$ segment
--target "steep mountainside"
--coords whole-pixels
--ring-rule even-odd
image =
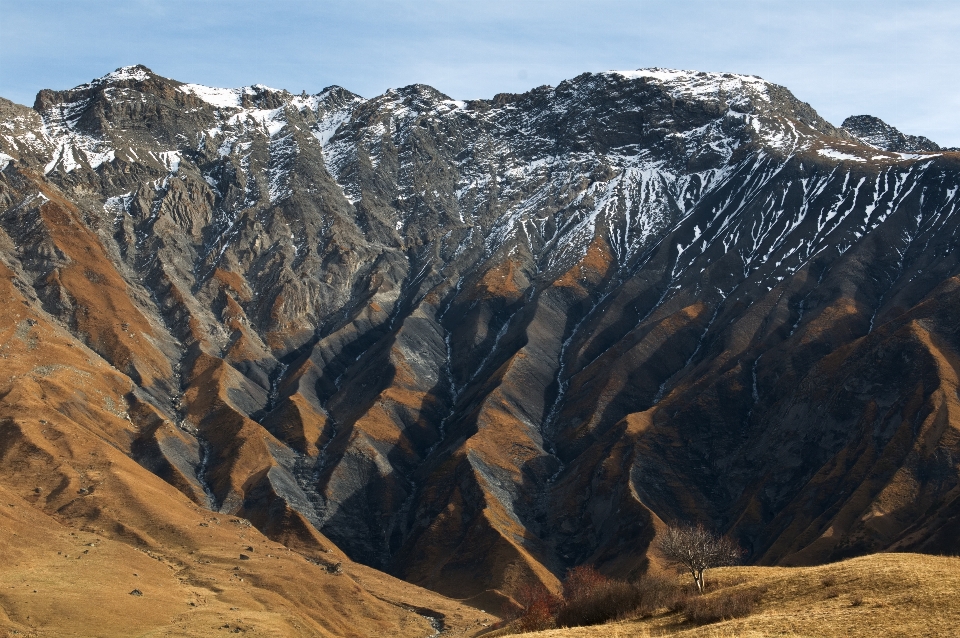
[[[109,365],[112,383],[130,386],[110,408],[129,420],[124,452],[204,508],[249,520],[272,540],[311,544],[322,533],[354,560],[458,598],[499,605],[532,579],[553,588],[565,568],[587,561],[615,574],[637,573],[656,558],[649,545],[664,523],[698,519],[737,537],[760,564],[809,564],[882,549],[960,552],[960,265],[958,261],[960,154],[888,151],[829,124],[785,89],[751,76],[659,70],[586,74],[552,87],[462,103],[418,84],[365,100],[339,87],[300,96],[259,86],[220,90],[161,78],[144,67],[127,67],[67,92],[41,91],[33,109],[0,103],[0,256],[5,279],[42,315]],[[62,395],[60,413],[93,409],[86,387],[100,372],[73,381],[75,396]],[[29,327],[9,324],[6,339],[29,339]],[[7,432],[0,454],[15,455]]]

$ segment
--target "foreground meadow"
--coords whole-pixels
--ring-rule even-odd
[[[628,615],[620,620],[602,625],[557,629],[521,634],[541,638],[628,638],[651,636],[680,636],[692,638],[761,637],[843,637],[856,638],[936,636],[960,636],[960,558],[893,553],[872,555],[816,567],[788,568],[766,567],[738,567],[720,568],[707,572],[712,584],[703,601],[733,596],[743,592],[761,592],[748,616],[695,625],[681,610],[660,609],[644,619]],[[490,635],[509,635],[509,626]]]

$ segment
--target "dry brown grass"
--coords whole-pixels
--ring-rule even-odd
[[[930,636],[956,636],[960,625],[960,558],[943,557],[913,554],[877,554],[828,565],[802,568],[734,567],[712,570],[709,578],[715,585],[705,597],[728,595],[739,591],[764,590],[763,596],[749,616],[696,627],[685,619],[682,612],[663,612],[651,618],[623,621],[600,626],[552,630],[529,635],[541,638],[626,638],[675,635],[693,638],[760,637],[843,637],[858,638]]]

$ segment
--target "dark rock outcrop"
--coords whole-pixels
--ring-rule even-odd
[[[861,141],[882,150],[894,152],[936,152],[942,149],[928,138],[921,136],[906,135],[878,118],[870,115],[860,115],[846,118],[842,124],[842,128]]]

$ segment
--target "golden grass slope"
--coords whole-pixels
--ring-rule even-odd
[[[754,638],[774,636],[814,638],[941,637],[960,636],[960,558],[914,554],[882,553],[815,567],[786,568],[768,567],[735,567],[710,570],[707,575],[714,586],[706,596],[720,596],[743,588],[766,590],[754,612],[746,617],[696,627],[685,620],[680,612],[666,612],[647,619],[622,621],[598,626],[551,630],[521,635],[543,638],[576,638],[670,636],[697,638],[745,637]]]

